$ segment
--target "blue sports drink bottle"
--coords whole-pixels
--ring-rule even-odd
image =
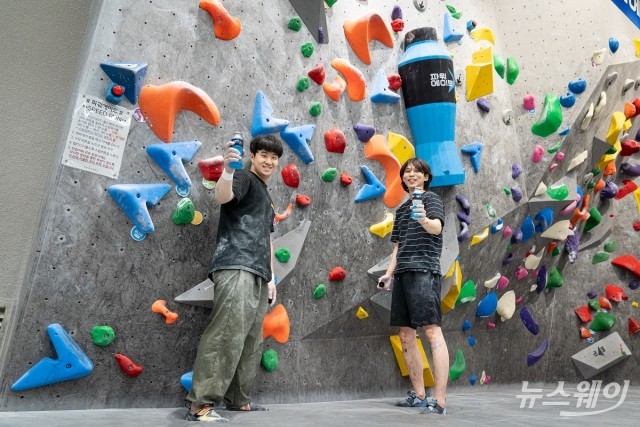
[[[241,159],[243,156],[243,138],[241,133],[235,132],[230,140],[234,142],[233,148],[239,151]],[[241,160],[230,162],[229,166],[234,169],[242,169],[244,165],[243,165],[242,158]]]

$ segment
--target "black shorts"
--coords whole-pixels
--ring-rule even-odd
[[[408,327],[415,329],[427,325],[441,325],[441,276],[428,270],[422,271],[408,271],[394,275],[394,283],[392,291],[392,297],[390,319],[390,325]]]

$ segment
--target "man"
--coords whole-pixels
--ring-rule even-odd
[[[412,203],[411,198],[397,209],[391,239],[394,244],[391,260],[386,272],[379,280],[388,291],[393,276],[394,285],[392,293],[391,316],[390,326],[398,326],[401,343],[413,390],[408,392],[408,399],[398,402],[398,406],[425,408],[423,414],[446,414],[446,390],[449,371],[449,358],[447,346],[441,328],[441,319],[440,296],[441,282],[440,259],[442,247],[442,231],[444,223],[444,210],[442,201],[438,195],[428,190],[432,178],[431,169],[422,159],[411,158],[400,168],[403,189],[411,195],[416,189],[423,190],[421,203]],[[421,327],[424,329],[425,334],[431,345],[435,383],[434,398],[429,397],[424,388],[423,368],[421,356],[417,345],[416,330]]]
[[[224,157],[224,171],[215,188],[215,200],[221,205],[216,245],[209,275],[214,284],[214,297],[211,321],[201,337],[194,365],[192,387],[186,399],[190,403],[186,418],[192,421],[229,422],[214,411],[214,405],[224,402],[228,411],[262,411],[267,409],[250,401],[249,394],[258,369],[262,339],[262,322],[269,304],[274,305],[276,298],[276,289],[272,275],[272,247],[270,234],[273,230],[274,207],[267,189],[267,182],[277,170],[279,159],[283,152],[282,144],[277,137],[269,135],[255,137],[250,144],[250,169],[233,170],[229,163],[242,160],[240,152],[231,146],[237,142],[228,142]]]

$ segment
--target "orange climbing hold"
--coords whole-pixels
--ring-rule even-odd
[[[578,328],[580,328],[581,339],[582,338],[586,339],[591,337],[592,335],[589,329],[582,325]]]
[[[378,41],[388,47],[393,49],[394,40],[391,32],[380,15],[372,12],[355,19],[346,19],[343,25],[346,39],[354,52],[361,61],[368,65],[371,65],[371,56],[369,48],[369,43],[372,39]]]
[[[352,65],[348,60],[341,58],[336,58],[331,62],[331,66],[343,75],[347,86],[346,88],[349,99],[355,102],[362,101],[366,96],[366,83],[362,72]]]
[[[615,161],[610,161],[605,167],[604,171],[603,172],[603,176],[609,176],[614,175],[617,173],[617,169],[615,163]]]
[[[161,314],[165,316],[167,324],[173,324],[178,318],[178,314],[170,311],[166,306],[166,300],[156,300],[152,305],[151,309],[153,312]]]
[[[624,268],[636,275],[638,277],[640,277],[640,261],[634,256],[630,254],[625,254],[615,258],[610,263],[618,267]]]
[[[573,216],[569,223],[573,226],[579,221],[585,222],[590,216],[589,209],[589,204],[590,198],[589,194],[584,196],[584,201],[582,204],[582,209],[575,208]]]
[[[605,183],[603,179],[599,179],[599,180],[596,184],[594,188],[594,193],[597,193],[603,189],[605,185]]]
[[[273,310],[265,315],[263,322],[263,338],[272,337],[279,343],[285,343],[288,341],[290,332],[290,322],[285,308],[282,304],[278,304]]]
[[[378,161],[385,169],[386,180],[385,182],[386,190],[384,196],[384,204],[389,208],[395,208],[400,204],[406,195],[406,193],[403,188],[399,173],[401,166],[398,160],[391,151],[384,136],[376,134],[365,144],[364,153],[366,159]]]
[[[175,81],[160,86],[146,85],[142,88],[139,97],[139,107],[150,128],[159,139],[165,142],[171,142],[173,136],[174,124],[177,114],[183,110],[188,110],[195,113],[212,125],[217,126],[220,120],[220,113],[211,98],[202,90],[188,83],[180,81]]]
[[[220,0],[201,0],[199,3],[199,7],[209,13],[209,14],[213,20],[214,28],[214,34],[216,38],[227,41],[235,38],[240,34],[242,26],[239,19],[231,16],[223,6]]]
[[[636,106],[633,104],[625,101],[624,106],[624,114],[627,119],[632,118],[636,116]]]
[[[339,102],[340,97],[346,88],[347,84],[345,80],[339,76],[335,76],[334,81],[332,82],[325,82],[322,84],[323,90],[327,96],[335,102]]]
[[[606,297],[600,296],[598,299],[598,303],[600,308],[608,310],[610,310],[613,308],[611,302]]]

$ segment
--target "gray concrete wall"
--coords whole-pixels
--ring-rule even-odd
[[[309,59],[299,53],[300,44],[314,39],[305,28],[296,34],[285,27],[294,10],[286,0],[260,2],[251,10],[242,3],[224,2],[230,14],[242,18],[243,30],[238,38],[227,43],[213,38],[211,18],[194,3],[157,0],[150,2],[104,2],[84,56],[74,98],[62,104],[72,109],[79,95],[102,96],[108,80],[99,67],[101,61],[144,61],[150,65],[146,83],[161,84],[182,79],[208,92],[222,113],[221,125],[214,128],[187,111],[177,116],[174,142],[197,139],[204,144],[186,168],[194,182],[191,198],[206,220],[199,226],[176,227],[169,218],[179,198],[173,191],[150,211],[157,231],[138,243],[129,238],[130,223],[105,191],[115,183],[171,182],[147,155],[144,148],[159,141],[144,122],[132,124],[118,181],[59,165],[60,155],[69,126],[58,121],[61,140],[52,150],[54,186],[46,206],[32,262],[25,262],[15,276],[9,299],[17,303],[0,392],[0,409],[178,406],[184,395],[178,378],[191,369],[198,338],[207,321],[207,309],[177,304],[172,299],[204,279],[214,244],[217,214],[211,191],[202,187],[196,161],[219,154],[223,142],[238,128],[249,134],[256,90],[262,90],[273,105],[275,117],[289,119],[291,126],[317,124],[311,147],[316,161],[306,166],[287,147],[280,166],[295,162],[302,172],[302,184],[296,192],[285,186],[278,175],[269,185],[278,212],[298,193],[308,194],[313,202],[278,225],[274,237],[282,236],[307,218],[314,221],[296,269],[279,290],[279,301],[285,305],[292,325],[290,341],[282,345],[268,339],[264,347],[277,349],[281,363],[274,373],[261,372],[255,386],[256,399],[265,402],[311,401],[392,395],[408,388],[408,380],[400,376],[387,336],[395,332],[380,321],[368,300],[377,292],[366,271],[390,253],[392,244],[369,233],[368,226],[381,220],[387,210],[380,200],[357,204],[352,201],[364,182],[358,167],[365,164],[382,180],[385,172],[379,163],[364,159],[363,146],[350,130],[355,121],[374,125],[379,133],[396,132],[412,138],[402,105],[377,105],[370,102],[330,101],[317,86],[298,94],[294,83],[318,62],[324,62],[328,80],[338,74],[328,64],[335,57],[347,58],[362,71],[369,85],[380,67],[393,74],[402,51],[398,40],[392,50],[372,41],[372,65],[361,64],[345,41],[341,22],[373,10],[388,21],[393,4],[342,0],[327,12],[330,44],[320,45]],[[467,158],[463,158],[468,180],[463,186],[439,190],[448,212],[460,210],[453,197],[462,193],[473,201],[471,233],[479,233],[493,221],[485,212],[488,202],[513,229],[530,213],[526,203],[542,180],[549,184],[564,176],[571,155],[589,147],[593,136],[603,136],[611,113],[639,94],[634,89],[623,98],[620,86],[626,78],[640,76],[632,40],[638,30],[609,2],[585,1],[579,5],[551,2],[504,2],[495,0],[457,6],[464,16],[454,24],[463,32],[468,18],[495,30],[495,53],[516,58],[522,72],[512,87],[495,76],[490,113],[484,114],[461,93],[457,108],[456,143],[484,142],[481,170],[475,175]],[[478,301],[446,314],[444,324],[452,361],[457,347],[464,349],[468,371],[453,386],[467,387],[469,375],[484,370],[497,382],[581,380],[569,356],[588,344],[580,339],[573,309],[586,302],[586,292],[613,282],[626,288],[631,276],[605,263],[591,266],[591,257],[602,245],[583,251],[573,266],[564,257],[544,257],[543,264],[562,267],[566,286],[537,296],[527,292],[535,277],[518,282],[513,275],[518,261],[503,269],[500,262],[509,249],[498,233],[476,246],[461,244],[460,257],[464,279],[473,279],[478,286]],[[94,362],[95,371],[87,378],[18,393],[8,390],[12,383],[44,356],[54,356],[45,331],[48,324],[60,322]],[[529,161],[535,143],[550,149],[560,138],[538,138],[528,130],[537,119],[545,93],[565,94],[568,81],[584,76],[589,86],[572,109],[564,110],[564,124],[573,128],[562,144],[567,156],[557,169],[549,173],[550,155],[538,166]],[[515,315],[510,321],[488,332],[485,320],[473,319],[477,303],[484,294],[483,283],[498,272],[508,276],[516,290],[541,326],[539,337],[532,337]],[[632,197],[614,203],[616,219],[611,235],[619,243],[615,255],[635,252],[636,232],[630,227],[638,212]],[[442,29],[443,2],[428,2],[428,11],[419,13],[408,0],[401,2],[407,30],[423,25]],[[578,127],[585,110],[602,90],[604,75],[617,70],[619,78],[607,91],[610,100],[600,119],[583,132]],[[626,320],[638,291],[628,291],[631,299],[615,307],[616,327],[634,353],[640,349],[626,332]],[[331,127],[340,127],[348,137],[347,151],[342,155],[326,152],[322,136]],[[329,270],[341,264],[348,272],[345,282],[331,284],[326,298],[315,301],[311,296],[317,283],[326,283]],[[100,323],[116,329],[116,341],[105,349],[92,345],[89,330]],[[112,357],[120,351],[146,368],[136,380],[123,376]],[[478,47],[466,34],[461,45],[449,45],[456,67],[464,67]],[[601,376],[606,380],[637,379],[639,371],[635,357]],[[517,181],[526,194],[518,205],[501,191],[513,185],[511,163],[523,164],[525,172]],[[621,49],[596,68],[589,63],[593,51],[607,46],[610,35],[620,39]],[[320,181],[320,173],[330,166],[349,173],[356,179],[351,187]],[[181,317],[169,327],[149,308],[156,299],[165,299]],[[525,357],[545,337],[552,345],[542,361],[528,369]],[[534,93],[540,109],[532,116],[520,107],[525,93]],[[472,319],[476,346],[471,348],[460,328],[465,318]],[[501,110],[512,107],[517,120],[510,127],[501,122]],[[324,112],[315,119],[307,111],[312,100],[322,102]],[[510,249],[519,261],[531,247],[529,243]],[[580,182],[592,163],[582,165],[574,176]],[[371,315],[359,321],[354,313],[362,305]],[[538,250],[549,242],[537,236],[535,243]]]

